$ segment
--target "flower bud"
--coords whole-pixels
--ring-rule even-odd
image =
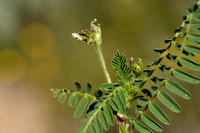
[[[94,24],[97,22],[97,19],[94,19],[91,23],[91,25],[90,30],[93,35],[95,44],[99,46],[100,46],[102,42],[101,31],[100,24],[96,24],[98,25]]]
[[[94,19],[91,23],[90,30],[81,30],[81,32],[77,33],[72,33],[72,37],[77,40],[80,41],[82,41],[86,43],[86,44],[90,44],[96,46],[100,46],[102,42],[101,35],[101,29],[99,24],[96,25],[95,23],[97,22],[97,19]]]
[[[134,63],[134,60],[132,56],[129,60],[130,64],[130,65]]]
[[[143,66],[143,64],[142,59],[139,58],[137,63],[133,62],[131,65],[132,72],[134,73],[136,78],[140,76],[142,72]],[[130,59],[129,62],[134,60]]]

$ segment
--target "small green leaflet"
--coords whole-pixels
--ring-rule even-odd
[[[90,129],[91,133],[96,133],[96,131],[92,123],[90,126]]]
[[[108,100],[110,106],[111,106],[113,110],[118,111],[119,111],[119,108],[118,108],[116,103],[114,103],[116,102],[111,99]]]
[[[59,91],[55,89],[51,88],[50,91],[52,92],[53,96],[53,97],[57,97],[59,95]]]
[[[144,112],[141,116],[141,118],[143,121],[143,122],[156,131],[161,132],[162,132],[162,127],[153,120],[150,116],[145,113]]]
[[[111,108],[110,109],[109,105],[105,104],[104,106],[103,104],[103,109],[105,113],[104,113],[106,118],[107,118],[108,123],[112,126],[113,124],[114,126],[115,122],[113,114]]]
[[[165,85],[167,88],[167,89],[176,94],[186,99],[190,99],[191,97],[190,93],[177,83],[173,81],[169,80],[165,83]]]
[[[96,118],[94,118],[93,123],[94,121],[94,126],[97,133],[102,133],[102,128],[100,123],[98,119]]]
[[[136,129],[137,130],[142,133],[151,133],[153,132],[141,123],[137,121],[134,125],[134,126]]]
[[[89,98],[87,97],[82,97],[76,108],[75,112],[74,113],[74,118],[79,118],[83,113],[84,112],[87,105],[89,101]]]
[[[200,47],[198,47],[191,45],[186,45],[185,47],[184,45],[184,50],[185,50],[194,54],[200,54]]]
[[[90,84],[88,82],[87,84],[86,82],[85,87],[83,91],[83,93],[87,93],[91,92],[91,88],[92,88]]]
[[[199,45],[200,43],[200,35],[194,34],[190,33],[192,34],[188,33],[182,33],[180,34],[182,37],[186,37],[187,40],[194,44],[195,44]]]
[[[113,83],[104,83],[100,85],[99,88],[101,90],[106,90],[104,89],[112,88],[113,87]]]
[[[191,69],[200,71],[200,64],[197,63],[191,60],[184,57],[180,57],[182,58],[179,58],[179,61],[182,65]]]
[[[118,93],[116,93],[115,95],[114,93],[113,99],[117,105],[121,114],[125,114],[126,112],[126,107],[123,102],[121,97],[120,97]]]
[[[64,103],[66,101],[67,95],[65,92],[63,92],[58,96],[58,100],[62,103]]]
[[[179,69],[174,69],[173,71],[173,75],[177,78],[184,81],[191,83],[197,84],[200,83],[200,79],[183,71]]]
[[[72,94],[72,96],[71,94],[68,100],[68,105],[72,107],[75,107],[77,103],[78,99],[78,96],[76,94]]]
[[[160,101],[167,107],[173,111],[177,113],[180,112],[181,109],[179,105],[175,102],[173,98],[171,98],[168,94],[163,91],[160,91],[157,96]]]
[[[167,125],[171,124],[170,123],[169,119],[165,113],[163,111],[155,102],[151,102],[149,105],[149,108],[152,113],[163,123]]]
[[[105,130],[108,130],[109,126],[103,111],[99,112],[98,118],[102,126]]]

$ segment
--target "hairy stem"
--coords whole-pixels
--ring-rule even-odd
[[[95,48],[97,52],[99,59],[101,65],[106,79],[108,83],[111,83],[110,75],[109,74],[107,68],[105,64],[105,61],[102,53],[101,48],[100,46],[95,46]]]

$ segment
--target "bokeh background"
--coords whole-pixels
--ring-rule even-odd
[[[72,85],[75,80],[79,82],[84,86],[85,82],[90,82],[94,89],[98,89],[99,84],[106,82],[93,47],[82,44],[72,39],[71,33],[76,32],[89,27],[90,22],[93,18],[97,18],[102,27],[103,39],[103,44],[102,48],[112,80],[116,81],[116,74],[111,65],[111,60],[114,54],[118,49],[129,57],[142,58],[146,64],[156,58],[152,51],[156,47],[164,47],[164,38],[173,36],[173,32],[176,27],[180,26],[182,16],[186,14],[186,9],[190,7],[192,0],[131,0],[0,0],[0,133],[75,133],[76,129],[80,127],[80,119],[74,121],[73,116],[74,109],[69,107],[65,104],[60,104],[51,94],[49,88],[67,88],[71,89]],[[164,129],[164,133],[200,133],[200,105],[199,100],[200,92],[199,85],[192,85],[180,82],[181,84],[186,86],[187,90],[192,94],[192,100],[185,100],[173,95],[182,108],[182,112],[178,114],[174,113],[163,107],[171,120],[171,126],[162,125]],[[114,127],[108,132],[112,133],[116,132]],[[128,113],[134,113],[133,110]],[[195,74],[200,75],[200,73]]]

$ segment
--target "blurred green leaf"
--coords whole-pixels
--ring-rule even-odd
[[[68,105],[74,107],[76,106],[78,100],[78,96],[76,94],[72,94],[72,96],[71,94],[68,100]]]
[[[63,92],[58,96],[58,100],[62,103],[64,103],[66,100],[67,96],[65,92]]]

